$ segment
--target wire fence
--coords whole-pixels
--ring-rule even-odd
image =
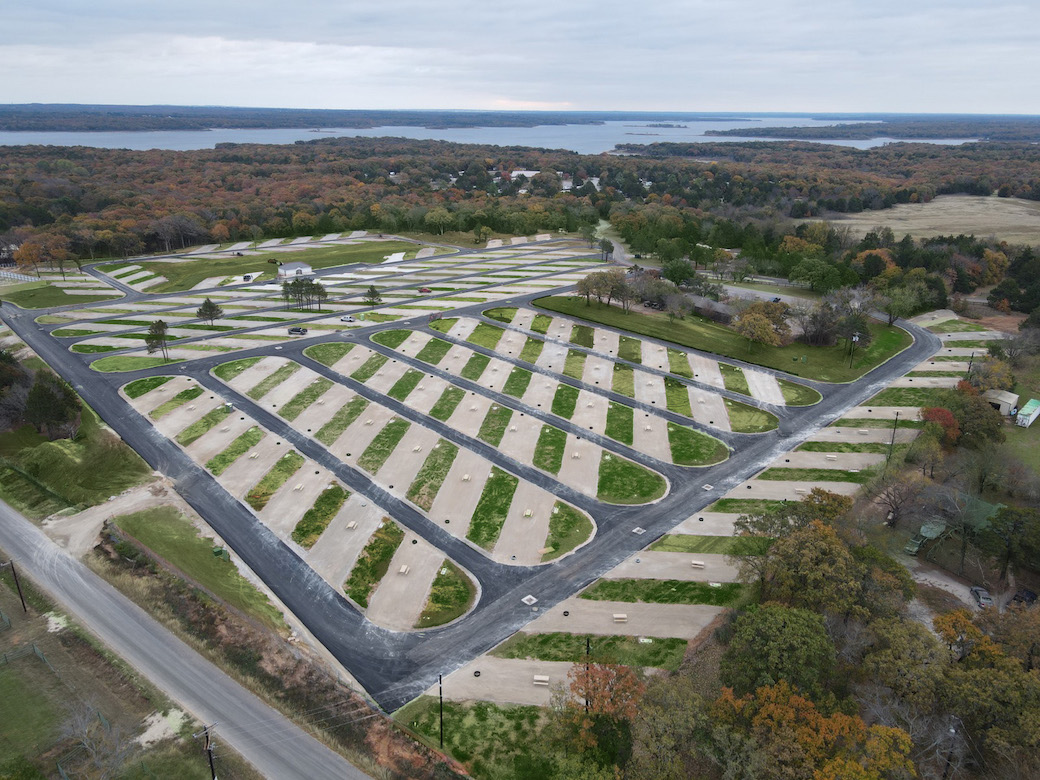
[[[0,632],[11,628],[11,622],[9,617],[0,609]]]

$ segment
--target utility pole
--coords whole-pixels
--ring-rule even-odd
[[[443,712],[443,692],[442,675],[438,674],[439,696],[439,704],[440,726],[440,748],[443,749],[444,745],[444,735]]]
[[[900,413],[899,413],[898,409],[895,413],[895,417],[892,431],[889,449],[887,458],[886,463],[890,461],[893,453],[894,443]]]
[[[590,667],[589,660],[591,652],[591,637],[587,635],[586,640],[585,684],[586,692],[586,696],[584,704],[586,713],[588,713],[590,703],[587,697],[589,685],[589,673]]]
[[[204,750],[207,754],[211,775],[211,780],[217,780],[217,776],[215,770],[213,756],[213,744],[210,737],[210,730],[218,724],[206,725],[201,732],[193,733],[193,738],[198,739],[200,734],[204,737]]]
[[[852,368],[855,349],[860,337],[860,333],[854,333],[851,338],[850,361],[849,366],[850,370]]]
[[[13,558],[5,564],[0,564],[0,569],[10,565],[14,582],[23,608],[23,612],[27,613],[27,608],[25,598],[20,585]]]
[[[969,370],[968,368],[969,374],[972,368],[974,356],[974,352],[973,350],[969,359]]]

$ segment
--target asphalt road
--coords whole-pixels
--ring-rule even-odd
[[[476,450],[494,462],[592,513],[599,529],[592,541],[575,554],[547,567],[517,567],[494,563],[475,547],[444,532],[409,504],[391,495],[361,472],[345,466],[318,443],[265,409],[215,380],[207,373],[214,364],[264,353],[297,359],[328,376],[332,373],[301,356],[304,346],[337,337],[324,334],[283,344],[277,352],[272,345],[134,373],[100,375],[88,369],[87,356],[74,355],[33,321],[40,311],[22,312],[5,305],[2,312],[9,325],[47,362],[61,373],[112,428],[154,467],[174,479],[181,494],[386,710],[393,710],[420,694],[442,673],[453,671],[512,634],[545,609],[568,597],[758,471],[770,462],[872,395],[936,351],[941,343],[935,335],[908,323],[899,323],[916,337],[913,345],[853,384],[841,385],[814,384],[825,397],[814,407],[772,409],[780,418],[779,430],[760,435],[716,434],[737,448],[728,461],[709,468],[683,468],[660,463],[653,466],[671,480],[670,495],[652,505],[621,507],[598,503],[558,483],[555,479],[475,440],[462,440],[459,433],[384,396],[378,399],[406,418],[419,420],[447,438]],[[392,632],[369,623],[340,593],[321,578],[209,474],[123,401],[115,389],[141,375],[189,374],[248,413],[281,440],[333,472],[350,490],[360,493],[411,530],[446,552],[477,580],[482,594],[472,613],[452,625],[423,632]],[[355,331],[348,335],[376,348],[366,337],[381,329],[423,327],[425,316]],[[470,388],[515,408],[518,401],[475,386]],[[525,304],[544,292],[495,303],[499,306]],[[484,304],[452,312],[479,317]],[[540,600],[534,610],[519,601],[529,593]],[[633,454],[606,438],[601,443],[620,454]],[[364,395],[373,392],[348,380],[339,380]],[[550,420],[544,411],[525,408],[532,417]],[[646,529],[642,536],[631,533],[636,526]],[[668,415],[667,410],[650,407],[656,413]]]
[[[79,622],[186,711],[205,724],[217,724],[213,731],[215,742],[230,745],[267,778],[311,780],[317,778],[362,780],[370,777],[257,698],[184,643],[92,571],[52,542],[43,532],[4,503],[0,501],[0,546],[17,561],[17,565]],[[367,710],[357,713],[359,718],[372,714]]]

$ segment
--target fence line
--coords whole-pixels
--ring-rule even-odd
[[[0,609],[0,632],[11,628],[11,622],[9,617]]]
[[[0,278],[18,281],[39,281],[39,278],[4,270],[0,270]]]

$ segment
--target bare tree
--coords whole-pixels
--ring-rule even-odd
[[[67,716],[62,727],[62,737],[71,740],[84,750],[91,766],[97,772],[94,776],[103,780],[119,775],[126,762],[135,750],[135,743],[119,724],[114,724],[104,719],[91,701],[83,701],[69,706]]]

